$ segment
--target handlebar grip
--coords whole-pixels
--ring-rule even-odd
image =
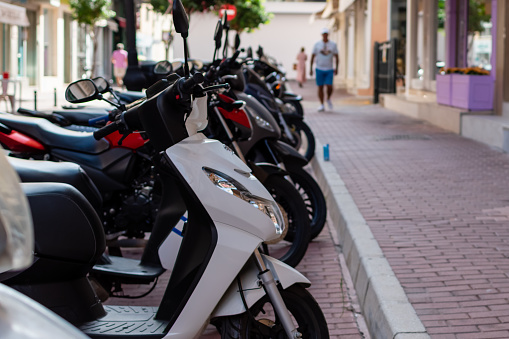
[[[100,123],[107,123],[105,122],[109,121],[109,115],[104,115],[104,116],[91,119],[88,120],[89,125],[92,126],[93,126]]]
[[[204,79],[204,75],[201,73],[194,73],[193,76],[183,82],[181,89],[183,93],[191,94],[193,91],[194,86],[198,84],[203,83]]]
[[[103,127],[98,130],[93,132],[93,135],[96,140],[99,140],[104,137],[118,130],[119,128],[118,124],[114,123],[112,123]]]
[[[240,54],[241,51],[240,50],[236,50],[232,57],[231,56],[230,63],[236,62],[235,61]]]

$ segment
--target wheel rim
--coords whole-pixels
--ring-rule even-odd
[[[247,338],[287,338],[285,331],[278,316],[276,315],[273,307],[269,300],[264,299],[256,309],[251,309],[255,321],[250,323],[247,329]],[[312,332],[307,323],[308,317],[305,312],[297,312],[301,309],[300,305],[292,300],[285,299],[285,303],[289,312],[290,312],[293,323],[297,325],[297,330],[302,334],[302,338],[312,338]]]

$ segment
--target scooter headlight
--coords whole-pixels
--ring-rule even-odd
[[[258,115],[255,110],[249,110],[249,112],[253,117],[255,121],[258,126],[267,130],[271,132],[275,132],[275,130],[273,126],[267,121]]]
[[[273,201],[256,196],[251,193],[241,184],[232,178],[222,173],[204,167],[203,170],[214,185],[224,191],[248,203],[268,216],[274,224],[277,235],[281,235],[285,228],[284,220],[281,212],[277,204]]]

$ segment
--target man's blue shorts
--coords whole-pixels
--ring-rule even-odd
[[[332,85],[333,83],[334,70],[322,70],[316,69],[316,84],[319,86],[328,85]]]

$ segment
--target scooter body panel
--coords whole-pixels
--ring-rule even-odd
[[[295,284],[303,284],[307,286],[311,284],[308,279],[294,268],[274,258],[262,254],[262,257],[268,269],[270,269],[274,277],[275,281],[280,283],[282,288],[285,289]],[[248,262],[243,268],[241,273],[239,274],[243,291],[247,306],[250,307],[266,294],[259,282],[258,273],[258,269],[253,262]],[[212,314],[212,318],[232,315],[244,313],[246,309],[239,292],[239,287],[237,281],[233,281],[220,302]]]
[[[269,218],[261,212],[244,201],[216,187],[208,178],[203,168],[217,169],[229,177],[240,183],[253,194],[268,200],[273,200],[269,193],[255,177],[250,175],[251,169],[245,164],[230,150],[223,144],[216,140],[206,138],[203,134],[199,133],[188,138],[167,150],[167,154],[200,199],[214,222],[219,222],[239,228],[256,235],[261,239],[268,240],[276,237],[275,229]],[[236,213],[224,213],[225,207],[238,212]],[[240,210],[244,211],[238,214]]]
[[[273,199],[261,183],[250,174],[250,169],[230,150],[217,140],[207,139],[203,134],[198,133],[169,148],[166,152],[173,164],[199,199],[214,224],[217,240],[205,269],[193,290],[166,337],[177,338],[194,338],[208,322],[212,313],[227,290],[262,241],[277,237],[274,224],[265,214],[245,201],[215,186],[203,169],[207,168],[243,186],[253,195],[272,201]],[[179,251],[176,264],[187,259]],[[188,323],[193,321],[193,327]]]
[[[208,323],[212,313],[218,304],[222,303],[222,299],[226,291],[232,282],[243,268],[244,263],[249,262],[255,248],[257,248],[260,242],[259,238],[229,225],[215,222],[215,225],[217,229],[218,239],[216,246],[205,271],[195,289],[191,297],[170,330],[166,337],[169,338],[180,338],[185,339],[197,337]],[[255,279],[258,272],[254,271]]]

